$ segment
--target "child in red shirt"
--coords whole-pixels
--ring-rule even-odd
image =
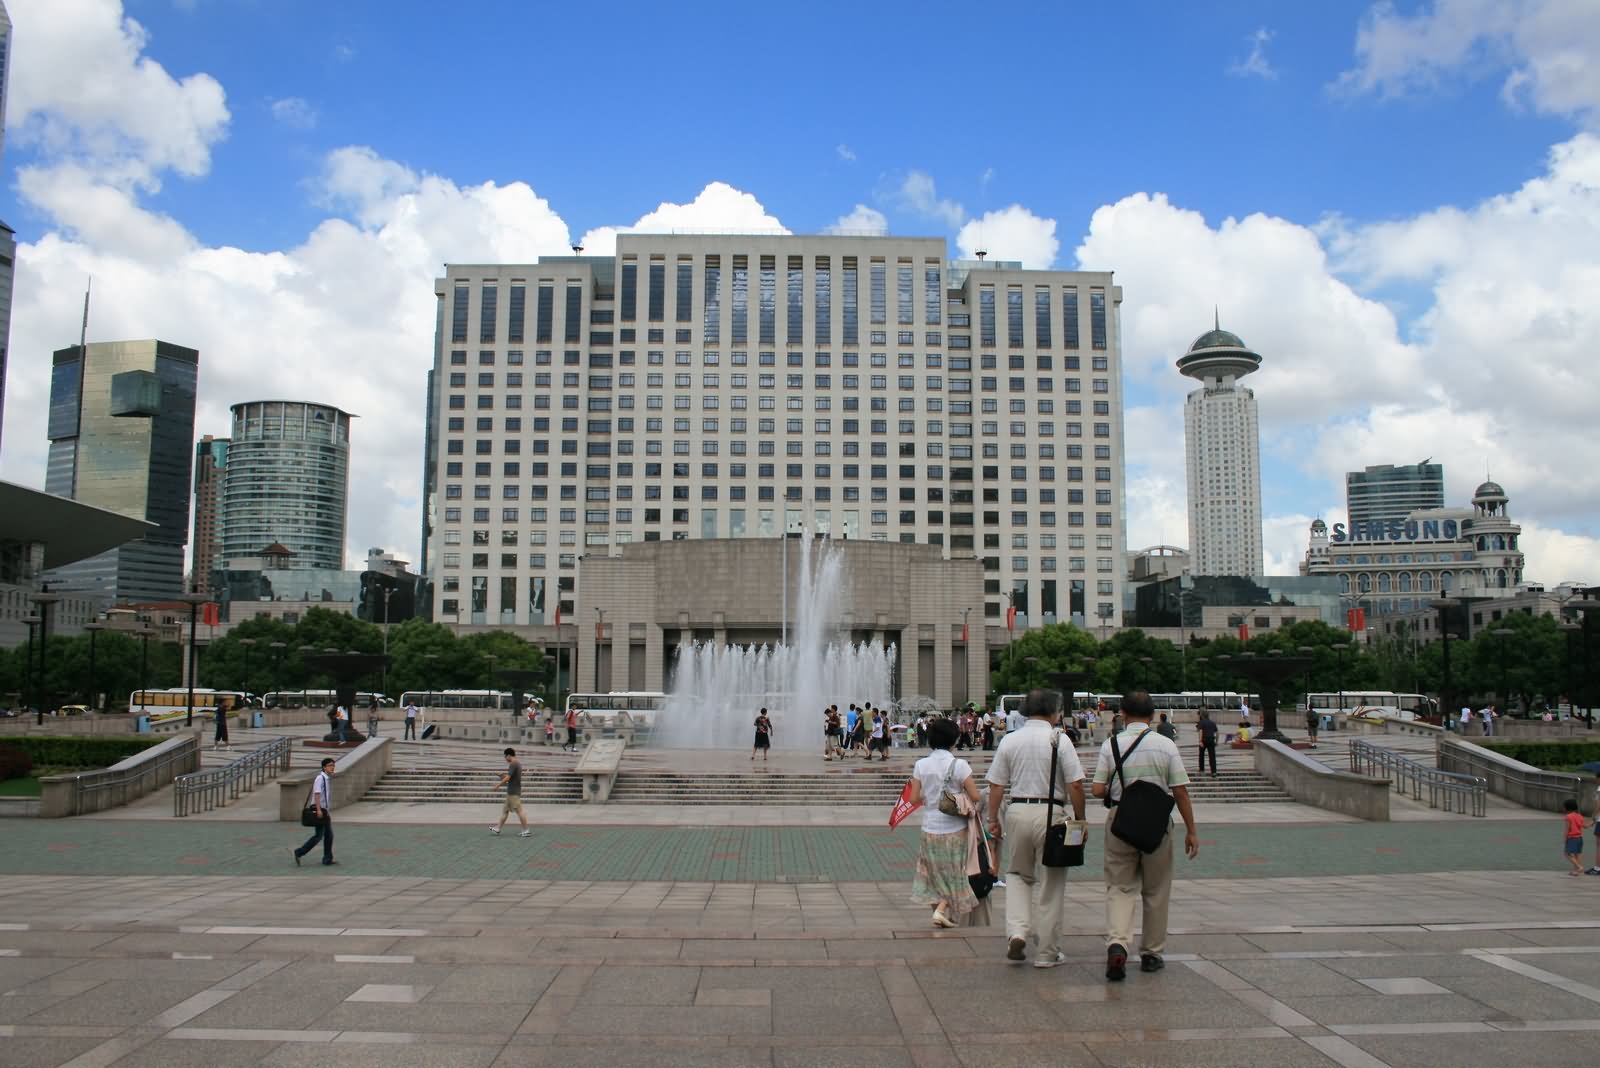
[[[1577,801],[1569,798],[1564,802],[1565,840],[1565,855],[1571,866],[1571,876],[1581,876],[1583,872],[1582,861],[1584,818],[1578,810]]]

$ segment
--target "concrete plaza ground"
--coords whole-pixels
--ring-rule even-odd
[[[1166,971],[1105,983],[1097,854],[1069,878],[1067,966],[1044,971],[1003,961],[1003,891],[996,891],[994,926],[937,932],[907,899],[916,835],[872,825],[744,826],[719,811],[679,810],[671,827],[585,821],[583,808],[542,809],[534,838],[490,837],[483,805],[442,806],[429,818],[352,807],[339,815],[336,868],[294,867],[288,852],[302,831],[240,804],[204,819],[172,820],[157,809],[115,817],[0,824],[0,1064],[7,1066],[365,1065],[754,1066],[1157,1066],[1403,1068],[1588,1064],[1600,1024],[1600,879],[1565,876],[1556,817],[1500,810],[1492,820],[1440,815],[1385,825],[1330,821],[1316,811],[1278,805],[1270,822],[1250,822],[1248,804],[1203,825],[1201,858],[1180,868]]]

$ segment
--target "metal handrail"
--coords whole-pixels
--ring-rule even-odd
[[[174,816],[179,817],[225,805],[247,791],[289,769],[292,752],[292,738],[281,737],[234,760],[220,768],[177,776],[174,780]]]
[[[199,741],[192,737],[187,743],[177,746],[158,757],[139,762],[132,767],[117,770],[107,769],[78,773],[72,779],[73,813],[82,814],[124,805],[157,787],[165,781],[165,774],[171,767],[195,761]],[[94,805],[88,804],[92,797]]]
[[[1396,789],[1420,801],[1426,790],[1429,807],[1486,817],[1487,779],[1481,776],[1448,771],[1433,767],[1361,739],[1352,739],[1349,743],[1349,761],[1352,772],[1388,778]]]

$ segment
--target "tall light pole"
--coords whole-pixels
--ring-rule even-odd
[[[33,655],[35,630],[41,622],[41,618],[36,612],[25,616],[22,621],[28,626],[28,642],[24,689],[25,693],[24,701],[33,703],[37,712],[37,723],[42,726],[43,720],[42,706],[39,702],[33,674]]]
[[[257,643],[257,639],[247,638],[241,638],[236,641],[244,650],[244,664],[242,682],[240,688],[242,693],[249,696],[249,669],[251,648]]]
[[[1312,664],[1308,664],[1306,670],[1305,684],[1306,690],[1305,695],[1307,715],[1314,714],[1314,709],[1311,701],[1312,683]],[[1315,647],[1304,645],[1298,647],[1297,651],[1308,658],[1314,657],[1317,651]]]
[[[595,606],[598,619],[596,630],[596,648],[594,660],[594,687],[597,693],[601,691],[600,668],[600,645],[603,640],[604,632],[604,621],[605,609]]]
[[[208,595],[189,592],[180,596],[179,600],[189,605],[189,622],[187,660],[187,693],[186,726],[192,725],[194,706],[195,678],[197,663],[196,632],[199,606],[209,600]]]
[[[99,712],[99,703],[96,699],[96,641],[98,632],[105,629],[105,625],[97,622],[91,622],[84,625],[83,629],[89,633],[88,705],[93,712]]]
[[[1344,712],[1344,691],[1343,658],[1345,652],[1349,647],[1348,643],[1341,642],[1331,645],[1337,656],[1337,684],[1339,692],[1339,712]]]
[[[1565,659],[1564,686],[1568,701],[1568,715],[1576,719],[1577,707],[1573,671],[1572,647],[1574,635],[1582,632],[1581,624],[1564,620],[1558,624],[1563,634]]]
[[[1510,696],[1508,688],[1508,679],[1505,654],[1509,638],[1515,635],[1515,630],[1507,627],[1497,627],[1489,632],[1497,638],[1497,657],[1499,662],[1502,702],[1499,715],[1507,715],[1510,703]]]
[[[139,689],[145,692],[148,688],[148,649],[149,641],[155,630],[146,621],[136,633],[142,640],[140,677],[139,678]]]
[[[42,725],[45,707],[50,701],[49,685],[47,671],[47,650],[49,626],[49,610],[51,605],[60,600],[60,595],[42,591],[30,597],[32,601],[37,607],[37,612],[40,618],[39,631],[39,689],[42,695],[38,708],[37,723]]]
[[[392,586],[384,586],[382,590],[383,600],[383,643],[382,650],[385,658],[380,675],[380,690],[386,694],[387,684],[387,647],[390,625],[390,599],[395,590]]]
[[[1429,603],[1429,607],[1438,613],[1440,628],[1440,638],[1442,645],[1442,677],[1440,697],[1441,722],[1447,722],[1450,715],[1456,711],[1453,696],[1450,653],[1450,613],[1457,603],[1454,598],[1440,598]]]
[[[273,666],[273,678],[272,683],[275,691],[281,692],[281,665],[283,653],[287,646],[287,642],[279,641],[269,642],[269,647],[273,652],[274,661]]]
[[[1150,684],[1150,675],[1153,658],[1149,656],[1142,656],[1138,658],[1141,668],[1141,686],[1148,691]]]
[[[434,665],[438,659],[438,653],[429,652],[422,655],[425,687],[429,695],[424,702],[425,706],[432,706],[432,686]]]

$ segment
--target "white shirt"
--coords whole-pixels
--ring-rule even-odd
[[[1025,722],[1025,717],[1017,710],[1014,709],[1006,715],[1006,729],[1008,733],[1016,731],[1021,729]]]
[[[1478,714],[1480,718],[1487,720],[1494,718],[1496,714],[1491,707],[1486,706],[1486,707],[1480,710]]]
[[[331,793],[329,775],[325,772],[319,772],[316,776],[312,790],[314,799],[319,798],[324,811],[331,811]]]
[[[987,775],[987,783],[1007,788],[1011,797],[1045,798],[1050,796],[1051,772],[1050,750],[1056,733],[1046,718],[1030,717],[1016,732],[1008,732],[999,744]],[[1071,740],[1062,735],[1058,746],[1055,779],[1055,797],[1064,803],[1070,803],[1068,788],[1071,783],[1083,781],[1084,772]]]
[[[936,834],[949,834],[964,830],[967,822],[959,816],[951,816],[939,811],[938,806],[947,776],[949,776],[951,793],[962,794],[962,785],[973,773],[968,761],[955,758],[948,750],[937,750],[915,762],[912,774],[920,783],[923,791],[922,828],[925,832]]]
[[[405,716],[408,719],[414,719],[417,714],[417,707],[413,704],[406,705]]]
[[[1464,707],[1460,710],[1459,717],[1459,721],[1464,722],[1470,721],[1472,717],[1472,713],[1469,707]]]
[[[1112,751],[1112,741],[1109,737],[1101,746],[1094,774],[1094,783],[1106,785],[1112,801],[1119,800],[1124,782],[1153,781],[1169,793],[1174,786],[1188,785],[1190,780],[1184,767],[1180,751],[1175,743],[1156,732],[1146,723],[1137,721],[1115,736],[1118,750],[1125,755],[1141,734],[1146,735],[1129,757],[1125,756],[1121,776],[1115,773],[1115,758]]]

